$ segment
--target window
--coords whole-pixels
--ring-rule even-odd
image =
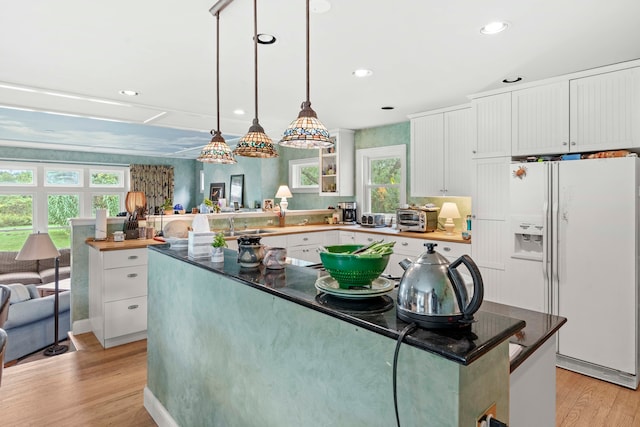
[[[123,171],[109,170],[102,170],[90,169],[90,187],[123,187],[124,177]]]
[[[318,158],[307,158],[303,159],[289,160],[289,187],[292,192],[319,192],[319,162]]]
[[[363,212],[388,213],[395,213],[396,208],[402,204],[406,203],[406,167],[406,145],[401,145],[356,150],[356,176],[358,180],[356,195]]]
[[[70,247],[70,226],[67,219],[77,217],[94,217],[96,207],[108,209],[109,216],[115,216],[124,209],[124,199],[129,186],[127,167],[104,166],[88,166],[64,164],[8,162],[0,164],[0,251],[19,251],[28,235],[37,231],[49,233],[56,247],[61,248]]]
[[[36,173],[35,168],[18,168],[4,167],[0,164],[0,186],[35,186],[36,180]]]

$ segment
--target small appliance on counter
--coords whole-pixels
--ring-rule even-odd
[[[357,220],[357,215],[356,211],[357,209],[357,205],[355,201],[353,202],[342,202],[338,203],[338,207],[342,210],[342,224],[356,224]]]
[[[436,244],[426,243],[427,251],[414,261],[408,258],[399,263],[405,271],[399,284],[397,300],[397,317],[406,322],[414,322],[420,327],[437,329],[446,328],[462,328],[469,327],[473,321],[473,315],[480,307],[483,301],[484,291],[483,281],[478,267],[468,255],[464,255],[451,263],[443,256],[434,250]],[[463,263],[470,273],[473,284],[473,294],[470,301],[464,279],[456,268]]]
[[[377,228],[386,226],[385,222],[385,218],[384,214],[376,213],[366,213],[361,216],[361,226],[366,227]]]
[[[410,208],[398,208],[396,211],[396,228],[400,231],[429,232],[436,231],[438,226],[438,207],[412,207]]]

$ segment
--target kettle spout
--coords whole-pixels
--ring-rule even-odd
[[[411,259],[407,258],[406,258],[399,262],[399,264],[403,270],[406,270],[413,262]]]

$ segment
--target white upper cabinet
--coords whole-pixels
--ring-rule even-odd
[[[512,155],[517,156],[572,153],[640,147],[640,68],[631,68],[522,89],[512,92]]]
[[[632,68],[571,80],[570,83],[570,116],[571,120],[570,131],[570,141],[571,151],[594,151],[640,147],[640,68]]]
[[[469,196],[471,192],[471,175],[472,120],[470,107],[443,112],[412,116],[411,121],[411,196],[415,197],[436,196]]]
[[[334,147],[327,149],[320,149],[319,160],[320,172],[320,195],[333,196],[354,196],[355,162],[354,131],[346,129],[330,130],[331,137],[334,141]]]
[[[475,141],[475,147],[473,150],[473,158],[491,158],[496,157],[511,156],[511,92],[477,98],[472,100],[472,111],[476,136]]]
[[[520,156],[562,153],[569,151],[569,81],[564,81],[557,83],[533,87],[512,92],[512,156]]]

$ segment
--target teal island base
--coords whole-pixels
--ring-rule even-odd
[[[306,426],[396,426],[393,390],[393,363],[396,340],[381,333],[310,308],[262,289],[258,285],[207,267],[210,263],[197,263],[171,256],[170,250],[149,249],[148,326],[148,379],[145,391],[145,407],[159,425],[202,426]],[[475,425],[476,417],[496,403],[498,419],[509,420],[509,371],[508,344],[506,339],[469,364],[463,364],[408,344],[401,344],[397,373],[397,400],[401,426],[465,427]],[[296,266],[287,266],[287,286],[292,294],[315,282],[303,283],[288,277],[297,277]],[[227,256],[225,265],[234,260]]]

